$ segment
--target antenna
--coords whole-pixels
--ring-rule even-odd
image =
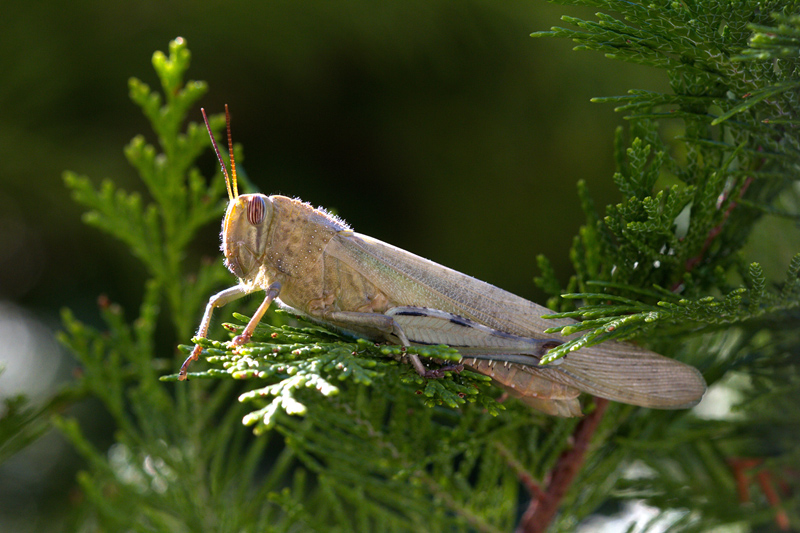
[[[204,108],[201,108],[201,112],[214,149],[216,154],[226,181],[227,190],[229,196],[229,200],[233,201],[235,198],[232,191],[231,183],[227,169],[222,158],[215,139],[210,127],[208,119]],[[226,115],[227,113],[227,104],[226,106]],[[238,191],[236,196],[238,198]],[[230,138],[230,133],[229,134],[229,140]],[[232,158],[232,151],[231,156]]]
[[[234,197],[237,198],[239,197],[237,179],[232,141],[230,122],[230,116],[227,103],[225,104],[226,120],[227,131],[229,151],[231,162],[232,185],[233,189]]]

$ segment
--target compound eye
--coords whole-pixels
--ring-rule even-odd
[[[251,198],[247,208],[247,216],[249,223],[255,226],[260,225],[264,220],[266,213],[266,206],[264,198],[260,196],[255,196]]]

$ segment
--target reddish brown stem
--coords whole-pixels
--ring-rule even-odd
[[[707,251],[716,237],[721,233],[723,227],[733,210],[737,205],[736,201],[731,201],[723,215],[722,221],[715,227],[711,229],[699,254],[686,262],[685,269],[688,273],[702,261]],[[739,197],[741,199],[754,179],[752,177],[748,177],[739,192]],[[718,209],[724,202],[725,196],[721,196],[718,201]]]
[[[771,507],[777,508],[776,513],[775,520],[778,527],[781,531],[788,531],[790,527],[788,516],[784,510],[780,509],[781,501],[779,496],[775,490],[772,482],[771,475],[768,471],[762,470],[756,474],[757,480]]]
[[[538,533],[546,531],[557,513],[563,498],[583,464],[585,455],[592,437],[600,422],[608,404],[608,400],[595,398],[595,410],[579,422],[574,431],[572,436],[574,443],[572,447],[562,452],[548,478],[544,492],[537,496],[533,497],[517,528],[517,533]]]
[[[738,500],[742,503],[750,502],[749,489],[750,480],[747,471],[756,467],[761,464],[762,459],[746,458],[729,458],[728,462],[733,472],[737,487]]]
[[[776,508],[776,513],[775,520],[779,530],[784,531],[790,530],[791,525],[786,511],[780,508],[781,502],[780,497],[774,487],[772,474],[767,470],[762,469],[755,472],[755,478],[762,491],[771,507]],[[732,469],[737,486],[737,490],[740,502],[745,503],[750,501],[749,491],[749,487],[752,481],[747,472],[757,468],[762,465],[764,459],[756,458],[730,458],[728,462]],[[779,486],[782,480],[778,480]]]

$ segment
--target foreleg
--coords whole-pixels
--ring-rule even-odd
[[[222,291],[212,296],[207,305],[200,325],[196,337],[205,338],[211,322],[213,312],[215,308],[223,306],[244,296],[255,291],[242,285],[238,285]],[[179,380],[186,380],[188,368],[192,361],[197,360],[202,350],[201,345],[195,345],[192,352],[182,365],[179,374]]]

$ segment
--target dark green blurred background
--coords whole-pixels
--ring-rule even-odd
[[[122,148],[137,133],[155,140],[138,108],[128,100],[128,77],[135,76],[154,86],[157,82],[149,60],[155,50],[167,50],[169,40],[182,35],[194,55],[190,77],[208,81],[211,90],[200,104],[215,113],[231,105],[235,141],[243,145],[246,158],[239,163],[262,192],[285,194],[336,210],[355,229],[540,302],[544,297],[532,284],[538,252],[551,258],[562,281],[569,277],[568,247],[582,221],[576,195],[576,180],[586,179],[599,206],[616,200],[612,183],[612,134],[622,119],[610,106],[589,103],[590,97],[622,94],[629,88],[665,90],[664,73],[608,61],[595,54],[573,53],[570,42],[530,38],[529,33],[558,25],[561,13],[591,17],[591,11],[556,6],[540,1],[457,1],[111,2],[89,1],[70,2],[5,2],[0,33],[0,318],[14,327],[0,326],[0,361],[10,368],[0,379],[0,395],[48,388],[54,367],[63,376],[73,365],[41,347],[38,359],[19,348],[18,337],[49,338],[50,332],[30,333],[37,323],[57,330],[59,308],[70,307],[83,322],[98,323],[95,300],[102,292],[136,316],[144,270],[123,246],[80,222],[81,209],[72,202],[60,178],[67,168],[98,181],[109,177],[129,191],[143,189]],[[4,513],[42,511],[39,495],[70,486],[74,469],[52,436],[46,452],[31,452],[0,469]],[[207,228],[188,261],[196,263],[204,255],[220,260],[217,224]],[[201,163],[207,176],[217,169],[211,154]]]

